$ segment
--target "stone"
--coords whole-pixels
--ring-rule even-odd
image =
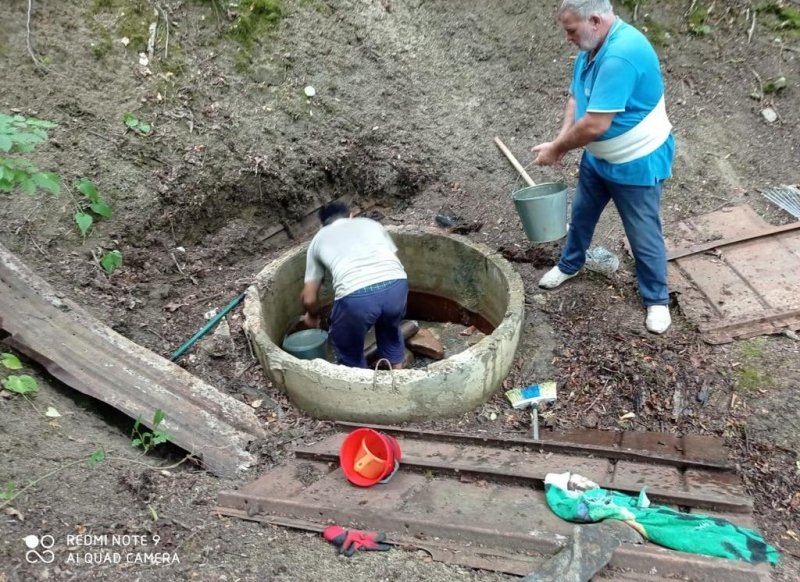
[[[406,340],[406,345],[413,353],[427,357],[436,360],[440,360],[444,358],[444,349],[442,343],[432,330],[426,328],[422,328],[413,336]]]

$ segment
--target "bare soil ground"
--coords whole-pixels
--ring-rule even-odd
[[[558,244],[529,247],[508,195],[522,183],[491,142],[499,135],[539,182],[561,178],[574,185],[577,153],[558,171],[530,168],[529,148],[557,131],[574,53],[554,23],[556,1],[294,0],[231,3],[195,0],[66,0],[48,3],[6,0],[0,26],[3,82],[0,109],[58,122],[49,141],[28,159],[61,175],[65,188],[60,196],[7,194],[0,240],[53,285],[119,332],[162,355],[169,355],[204,324],[203,314],[237,296],[263,266],[299,239],[277,243],[266,234],[278,223],[290,227],[314,205],[341,196],[380,202],[388,222],[433,226],[436,214],[446,208],[476,230],[466,235],[512,258],[527,284],[528,323],[508,387],[552,377],[559,381],[561,398],[544,417],[554,431],[577,426],[724,435],[756,506],[758,524],[784,555],[775,580],[795,580],[800,576],[799,343],[787,337],[768,337],[716,347],[703,344],[676,304],[674,329],[664,337],[646,336],[629,260],[611,279],[588,272],[552,294],[540,293],[535,281],[557,258]],[[502,580],[510,577],[433,563],[424,554],[399,551],[341,559],[319,537],[215,516],[212,510],[218,490],[243,484],[215,478],[189,463],[152,470],[139,464],[176,465],[184,455],[167,447],[142,457],[130,447],[131,420],[56,383],[29,361],[24,363],[42,389],[29,400],[0,392],[0,487],[42,479],[0,511],[0,580],[165,580]],[[619,12],[651,35],[662,57],[670,115],[678,143],[675,169],[663,203],[665,225],[730,204],[749,203],[775,225],[792,218],[766,203],[758,193],[769,186],[800,181],[800,35],[775,14],[797,2],[765,3],[779,8],[755,12],[755,2],[659,2],[620,2]],[[282,461],[297,441],[314,441],[328,426],[306,416],[271,386],[251,357],[236,312],[230,318],[232,344],[222,352],[201,343],[181,362],[189,371],[257,408],[271,437],[255,446],[262,470]],[[178,557],[180,564],[70,564],[66,535],[134,534],[160,537],[159,549]],[[509,410],[500,394],[463,418],[425,423],[439,429],[518,434],[528,429],[526,416]],[[83,238],[71,219],[81,200],[71,184],[88,176],[109,201],[115,212]],[[53,534],[58,558],[50,565],[26,562],[24,536]],[[620,222],[609,209],[595,240],[622,255]],[[270,26],[247,36],[240,23],[268,5],[282,7]],[[95,259],[111,248],[121,250],[125,265],[107,277]],[[148,137],[126,130],[121,118],[126,111],[154,125]],[[92,468],[82,461],[101,446],[111,457]],[[776,93],[761,92],[768,80],[784,75],[788,86]],[[144,64],[151,22],[157,22],[154,52]],[[779,117],[769,124],[760,111],[771,106]],[[57,419],[43,415],[48,406],[62,414]]]

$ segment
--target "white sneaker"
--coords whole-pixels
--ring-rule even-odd
[[[649,332],[656,334],[662,334],[668,330],[671,324],[671,318],[668,306],[664,305],[655,305],[647,307],[646,328]]]
[[[573,274],[566,274],[560,271],[559,266],[555,266],[544,275],[539,281],[538,286],[547,289],[553,289],[559,286],[576,275],[577,275],[577,272]]]

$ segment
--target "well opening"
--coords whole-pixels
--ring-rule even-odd
[[[495,391],[509,371],[519,339],[524,313],[524,293],[521,278],[501,256],[462,237],[444,236],[433,231],[404,228],[389,228],[399,250],[398,254],[408,273],[410,291],[407,318],[427,321],[452,322],[473,325],[487,335],[474,345],[422,368],[391,371],[362,370],[337,365],[321,359],[300,360],[282,350],[280,346],[287,331],[292,328],[303,311],[298,299],[303,283],[307,244],[291,250],[263,270],[247,293],[245,301],[245,327],[261,363],[270,379],[297,405],[316,417],[365,422],[395,422],[460,414],[482,403]],[[323,288],[321,299],[331,301],[331,290]]]

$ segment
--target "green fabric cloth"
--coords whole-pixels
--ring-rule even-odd
[[[746,561],[752,563],[768,562],[773,565],[779,562],[778,550],[766,543],[761,535],[756,531],[738,526],[726,520],[705,515],[684,513],[662,506],[651,506],[643,490],[638,497],[603,489],[596,484],[578,475],[564,474],[548,474],[545,480],[545,491],[548,504],[554,513],[564,520],[582,523],[593,523],[608,519],[624,520],[654,543],[672,549],[692,553]]]

